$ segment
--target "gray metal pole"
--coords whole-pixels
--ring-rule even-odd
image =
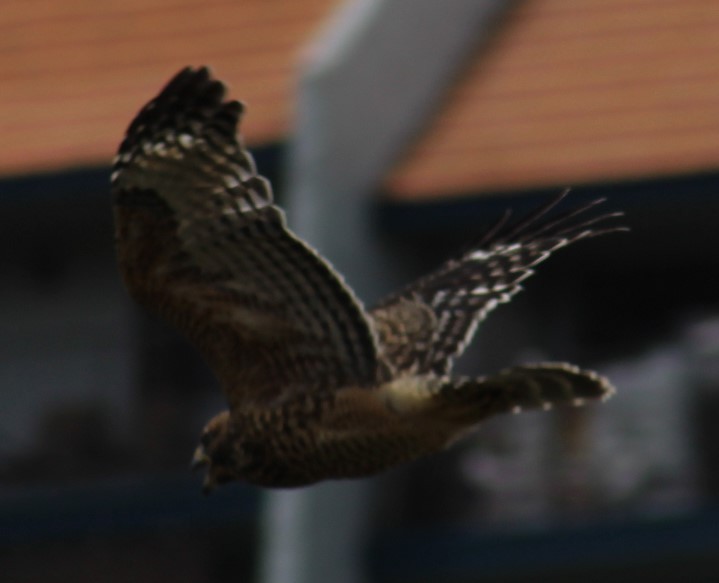
[[[401,266],[391,264],[376,238],[372,222],[372,195],[405,146],[421,128],[469,54],[487,34],[506,1],[448,0],[358,0],[346,3],[324,33],[315,42],[300,81],[296,124],[288,168],[288,217],[291,228],[305,238],[340,269],[361,298],[371,300],[403,280]],[[371,501],[371,479],[351,482],[329,483],[300,490],[267,493],[264,500],[263,543],[260,577],[261,583],[357,583],[363,580],[361,556]]]

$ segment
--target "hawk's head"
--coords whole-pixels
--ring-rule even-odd
[[[218,485],[239,479],[238,471],[242,467],[237,458],[238,453],[236,439],[231,430],[230,415],[229,411],[224,411],[211,419],[204,428],[201,436],[200,443],[193,456],[191,467],[195,469],[207,466],[207,473],[203,485],[203,494],[209,494]]]

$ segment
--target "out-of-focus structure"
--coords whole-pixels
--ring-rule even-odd
[[[715,225],[719,214],[719,8],[713,0],[518,0],[514,2],[334,0],[158,0],[100,4],[82,0],[54,3],[5,1],[0,17],[0,233],[2,264],[0,346],[0,568],[5,580],[156,581],[159,573],[179,581],[212,581],[251,574],[275,582],[286,567],[309,580],[358,581],[466,581],[482,575],[517,581],[580,576],[589,569],[616,578],[684,580],[717,570],[719,467],[714,427],[719,404],[719,295],[710,275],[719,262]],[[115,270],[107,183],[109,162],[131,116],[176,70],[188,64],[210,64],[249,108],[242,129],[263,173],[272,179],[296,229],[328,255],[363,297],[371,299],[436,263],[511,205],[522,211],[568,184],[578,200],[607,194],[613,207],[626,210],[633,233],[571,249],[526,284],[530,291],[489,319],[462,365],[467,372],[490,371],[522,358],[575,360],[611,376],[621,393],[601,411],[494,420],[471,446],[373,480],[273,496],[263,522],[257,491],[237,486],[204,500],[185,466],[204,419],[221,406],[219,391],[191,348],[163,325],[136,310],[126,298]],[[263,541],[259,525],[274,522],[276,530]]]

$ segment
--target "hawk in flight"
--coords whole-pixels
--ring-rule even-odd
[[[367,476],[428,453],[442,450],[492,415],[526,409],[548,409],[557,404],[579,405],[612,395],[611,383],[596,374],[561,362],[516,366],[490,376],[471,378],[451,376],[453,363],[471,340],[479,322],[496,306],[511,299],[535,267],[553,252],[578,240],[623,229],[604,222],[622,213],[584,214],[601,200],[546,218],[566,192],[522,220],[511,222],[509,212],[468,250],[451,258],[438,269],[366,310],[337,272],[319,254],[287,228],[283,211],[274,204],[270,183],[260,175],[236,132],[243,104],[224,100],[225,86],[204,68],[185,68],[142,109],[130,125],[114,162],[112,181],[118,259],[124,282],[133,298],[171,322],[193,342],[217,377],[230,407],[207,422],[194,458],[195,465],[206,466],[205,491],[224,482],[243,480],[266,487],[294,487],[329,479]]]

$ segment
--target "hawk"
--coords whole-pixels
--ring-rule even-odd
[[[623,229],[605,221],[622,213],[584,214],[602,199],[547,219],[547,215],[567,193],[563,193],[523,220],[511,222],[509,211],[481,238],[433,272],[383,300],[368,312],[331,265],[287,227],[283,211],[274,203],[270,182],[260,175],[236,131],[244,106],[236,100],[225,101],[225,86],[205,68],[184,68],[132,120],[113,164],[112,183],[118,262],[130,296],[174,325],[192,341],[216,375],[230,407],[207,422],[194,457],[194,465],[208,466],[203,490],[238,479],[266,487],[296,487],[328,479],[363,477],[447,447],[492,415],[529,409],[548,409],[557,404],[579,405],[611,396],[613,388],[604,377],[562,362],[516,366],[489,376],[470,378],[451,376],[453,366],[487,313],[516,294],[535,267],[553,252],[582,239]]]

